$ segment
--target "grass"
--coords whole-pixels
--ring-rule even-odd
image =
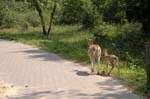
[[[55,26],[55,27],[48,38],[44,37],[39,31],[39,30],[39,28],[35,29],[31,29],[31,31],[24,32],[14,31],[14,32],[7,30],[1,30],[0,33],[0,38],[3,39],[15,40],[15,41],[34,46],[38,47],[52,53],[56,53],[68,59],[75,60],[89,64],[89,59],[87,53],[88,46],[87,45],[87,39],[91,37],[93,37],[93,35],[91,32],[91,31],[81,29],[80,26]],[[126,85],[133,90],[133,91],[138,92],[143,95],[146,91],[145,82],[146,84],[146,74],[144,68],[144,66],[140,65],[138,67],[132,63],[129,67],[125,65],[125,61],[120,61],[119,64],[120,68],[120,72],[119,74],[117,68],[114,69],[112,75],[113,73],[113,76],[118,78],[122,80],[125,85]],[[97,41],[100,42],[101,47],[103,48],[107,45],[111,46],[111,45],[108,41],[109,39],[114,40],[111,38],[104,40]],[[106,68],[102,60],[102,63],[100,67],[100,70],[104,70]],[[114,49],[112,46],[111,49]],[[117,53],[118,52],[114,53],[117,54]],[[34,31],[37,30],[38,30],[38,31]]]
[[[122,62],[119,62],[119,70],[116,66],[112,72],[112,76],[115,78],[119,79],[124,85],[134,92],[138,94],[143,95],[146,93],[147,93],[146,86],[145,87],[146,81],[146,73],[144,68],[137,68],[136,66],[126,67],[125,68],[124,62],[120,61]],[[106,66],[103,62],[103,60],[100,66],[100,72],[105,71],[106,71]],[[110,69],[112,67],[109,67],[109,71]]]

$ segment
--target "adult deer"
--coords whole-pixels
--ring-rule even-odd
[[[99,74],[99,66],[101,55],[101,49],[99,45],[98,44],[94,44],[94,40],[93,39],[89,39],[88,42],[88,46],[89,46],[88,50],[88,54],[90,58],[91,64],[91,73],[95,72],[94,71],[94,67],[96,60],[97,62],[97,72],[98,70],[97,74]]]

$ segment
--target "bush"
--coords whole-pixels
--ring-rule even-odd
[[[60,23],[65,24],[76,24],[81,23],[83,15],[83,1],[81,0],[64,0],[63,2],[63,6],[62,10],[63,10],[62,16],[60,20]]]
[[[91,1],[87,0],[84,4],[85,4],[84,7],[84,13],[83,11],[84,14],[83,15],[82,24],[84,28],[93,28],[97,25],[100,24],[98,23],[102,21],[102,18],[99,14],[96,8],[97,7],[93,5]]]
[[[137,23],[127,23],[121,26],[121,28],[120,32],[125,33],[141,33],[142,31],[141,32],[142,28],[142,25],[141,24],[136,22]]]
[[[5,7],[2,1],[0,1],[0,26],[2,26],[2,22],[4,17],[5,11]]]
[[[120,54],[121,52],[121,56],[123,56],[122,58],[130,62],[131,63],[140,66],[138,65],[142,65],[144,64],[145,56],[145,37],[144,37],[142,32],[141,31],[141,24],[137,23],[126,23],[125,25],[121,26],[120,31],[119,29],[120,34],[117,35],[115,39],[116,43],[117,46],[118,44],[121,51]],[[122,52],[128,52],[128,54],[129,54],[131,58],[125,57],[128,55],[124,55],[126,54]],[[138,51],[138,55],[137,53]]]
[[[15,13],[11,11],[7,11],[5,15],[4,16],[2,23],[2,26],[5,28],[12,28],[16,26],[18,19],[17,15]]]
[[[117,26],[113,24],[109,24],[102,22],[102,23],[96,26],[95,26],[94,30],[94,34],[99,35],[111,35],[112,37],[112,35],[117,33]]]
[[[20,23],[21,31],[27,31],[29,27],[29,26],[28,22],[23,22],[21,25]]]
[[[40,21],[38,15],[34,12],[32,13],[28,13],[28,15],[26,17],[27,22],[33,27],[38,27],[40,23]]]
[[[121,26],[113,24],[101,23],[101,24],[95,27],[93,32],[96,37],[96,41],[100,44],[102,48],[106,48],[105,47],[110,49],[110,52],[113,51],[112,53],[116,54],[119,58],[121,60],[125,61],[128,67],[129,66],[134,65],[139,66],[143,66],[145,58],[145,40],[146,42],[144,35],[141,31],[141,24],[137,23],[127,23]],[[138,51],[138,55],[137,53]]]
[[[89,13],[85,13],[84,16],[82,23],[84,28],[93,28],[95,25],[95,21],[93,15]]]

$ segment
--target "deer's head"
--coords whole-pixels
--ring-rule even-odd
[[[94,40],[92,39],[88,39],[88,44],[89,46],[94,44]]]

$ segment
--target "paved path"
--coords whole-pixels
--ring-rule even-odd
[[[141,98],[133,94],[124,87],[116,80],[115,80],[110,77],[105,77],[94,75],[88,75],[87,73],[87,69],[83,66],[77,63],[75,63],[65,60],[54,54],[51,54],[39,49],[12,41],[0,40],[0,80],[1,82],[0,87],[2,91],[0,91],[0,96],[4,98],[1,99],[7,98],[10,99],[139,99]],[[4,85],[6,86],[1,86]]]

